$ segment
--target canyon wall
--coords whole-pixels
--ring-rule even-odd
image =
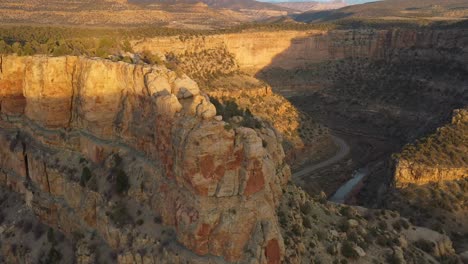
[[[449,167],[437,166],[438,165],[429,166],[425,164],[404,160],[400,160],[396,166],[395,179],[395,183],[397,188],[402,188],[407,186],[410,184],[422,185],[435,182],[439,182],[457,180],[462,179],[468,177],[468,167],[453,168]]]
[[[164,55],[169,52],[177,53],[194,52],[202,50],[224,47],[235,56],[240,68],[249,72],[257,72],[267,67],[278,67],[286,69],[290,69],[342,58],[351,57],[385,58],[400,57],[424,59],[423,60],[448,58],[465,64],[468,60],[468,30],[415,30],[411,29],[395,30],[370,30],[301,31],[259,32],[247,32],[231,34],[191,37],[163,37],[132,41],[136,51],[147,50]]]
[[[403,151],[402,156],[398,159],[395,172],[395,183],[396,187],[401,188],[408,186],[410,184],[422,185],[430,183],[440,183],[444,181],[450,181],[463,179],[468,177],[468,108],[455,110],[451,121],[452,122],[440,128],[432,135],[420,141],[418,144],[406,146]]]
[[[120,252],[119,263],[132,263],[136,258],[157,260],[164,256],[152,250],[160,246],[158,230],[168,226],[174,229],[178,242],[172,247],[182,248],[177,256],[180,262],[216,263],[226,261],[257,261],[249,263],[279,263],[284,255],[284,245],[279,229],[275,210],[282,193],[281,189],[291,174],[284,160],[279,133],[265,125],[258,129],[227,125],[205,95],[200,92],[197,84],[185,75],[177,74],[161,66],[145,66],[76,57],[28,57],[2,56],[0,62],[0,86],[1,128],[0,183],[24,195],[26,202],[42,221],[69,234],[79,230],[84,232],[95,231],[114,249]],[[121,218],[124,210],[149,220],[140,222],[142,226],[130,228]],[[163,226],[152,224],[153,219],[161,218]]]

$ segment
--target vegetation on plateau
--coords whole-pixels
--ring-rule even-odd
[[[453,122],[438,129],[435,133],[416,141],[415,143],[406,145],[401,153],[400,158],[434,166],[463,167],[468,165],[468,122],[467,118],[462,116],[467,115],[468,110],[458,110],[453,119]]]
[[[262,127],[262,123],[254,117],[249,109],[241,109],[235,101],[231,100],[227,100],[222,103],[215,98],[211,97],[210,100],[215,106],[218,114],[222,116],[224,120],[228,121],[232,118],[237,116],[242,117],[242,121],[240,123],[241,126],[257,129]]]

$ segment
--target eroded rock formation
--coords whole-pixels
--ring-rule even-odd
[[[290,176],[289,168],[283,161],[284,155],[278,133],[266,126],[256,130],[243,127],[232,128],[215,116],[216,110],[207,97],[199,91],[197,84],[185,76],[180,76],[164,67],[135,65],[78,57],[27,57],[1,56],[0,79],[1,127],[0,183],[24,195],[27,203],[42,221],[69,234],[76,230],[87,231],[95,230],[113,249],[120,250],[119,262],[127,263],[136,257],[151,258],[152,251],[147,249],[158,244],[156,231],[148,228],[136,231],[116,221],[115,209],[119,203],[126,203],[130,212],[139,207],[147,217],[160,216],[163,224],[174,228],[179,242],[198,255],[205,256],[212,262],[220,261],[219,256],[228,261],[246,261],[255,260],[259,263],[279,263],[284,253],[283,240],[279,230],[275,209],[279,202],[282,186]],[[127,174],[129,188],[122,193],[112,186]],[[197,258],[189,255],[188,260],[195,262]],[[133,241],[131,248],[124,247]],[[145,248],[145,254],[137,250]]]

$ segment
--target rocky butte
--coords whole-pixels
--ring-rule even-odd
[[[0,156],[0,183],[25,195],[26,203],[43,222],[69,235],[78,231],[93,231],[100,236],[118,253],[118,263],[134,263],[135,259],[158,261],[188,261],[203,263],[221,263],[225,261],[237,261],[253,263],[281,263],[285,250],[275,210],[282,194],[282,187],[290,177],[289,167],[283,160],[284,156],[280,134],[265,124],[258,130],[224,122],[207,96],[201,93],[196,83],[185,75],[175,73],[162,66],[135,65],[73,56],[61,57],[34,56],[30,57],[2,56],[0,62],[1,141],[3,146]],[[158,237],[167,229],[174,231],[178,242],[172,245],[179,249],[160,255]],[[125,228],[126,219],[135,214],[142,218],[141,227]]]

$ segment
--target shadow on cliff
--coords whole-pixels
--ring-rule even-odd
[[[401,138],[405,141],[411,141],[445,123],[449,120],[454,109],[462,108],[468,104],[468,91],[468,71],[459,60],[453,59],[457,51],[440,55],[438,50],[433,57],[420,56],[412,50],[420,48],[427,53],[431,50],[417,43],[407,49],[401,48],[389,51],[391,41],[399,40],[387,33],[375,37],[368,35],[359,36],[356,32],[341,32],[322,34],[316,34],[292,39],[289,48],[274,57],[269,65],[260,70],[255,76],[271,86],[273,90],[288,98],[298,109],[313,116],[333,128],[339,128],[341,124],[320,117],[334,115],[342,116],[346,119],[360,121],[352,124],[359,130],[374,131],[387,137]],[[404,131],[398,131],[403,125]],[[378,118],[383,121],[372,120]],[[345,120],[338,118],[340,122]]]
[[[332,10],[324,10],[326,11],[321,11],[307,12],[292,16],[293,19],[299,22],[303,22],[307,23],[314,22],[327,22],[341,19],[349,17],[353,15],[355,13],[349,12],[344,12]]]
[[[437,127],[449,122],[453,110],[468,105],[466,94],[468,85],[468,74],[462,64],[448,56],[444,58],[422,58],[404,49],[391,54],[387,50],[389,41],[384,41],[381,47],[365,37],[355,36],[355,32],[333,33],[311,35],[292,39],[289,47],[272,59],[271,63],[259,71],[255,76],[270,85],[274,91],[284,96],[299,110],[316,121],[349,140],[353,148],[363,148],[361,144],[369,144],[368,149],[353,154],[359,160],[362,156],[371,157],[383,152],[387,157],[393,152],[399,152],[403,145],[434,132]],[[433,84],[447,84],[451,87],[441,89]],[[387,38],[390,34],[385,34],[381,38]]]

